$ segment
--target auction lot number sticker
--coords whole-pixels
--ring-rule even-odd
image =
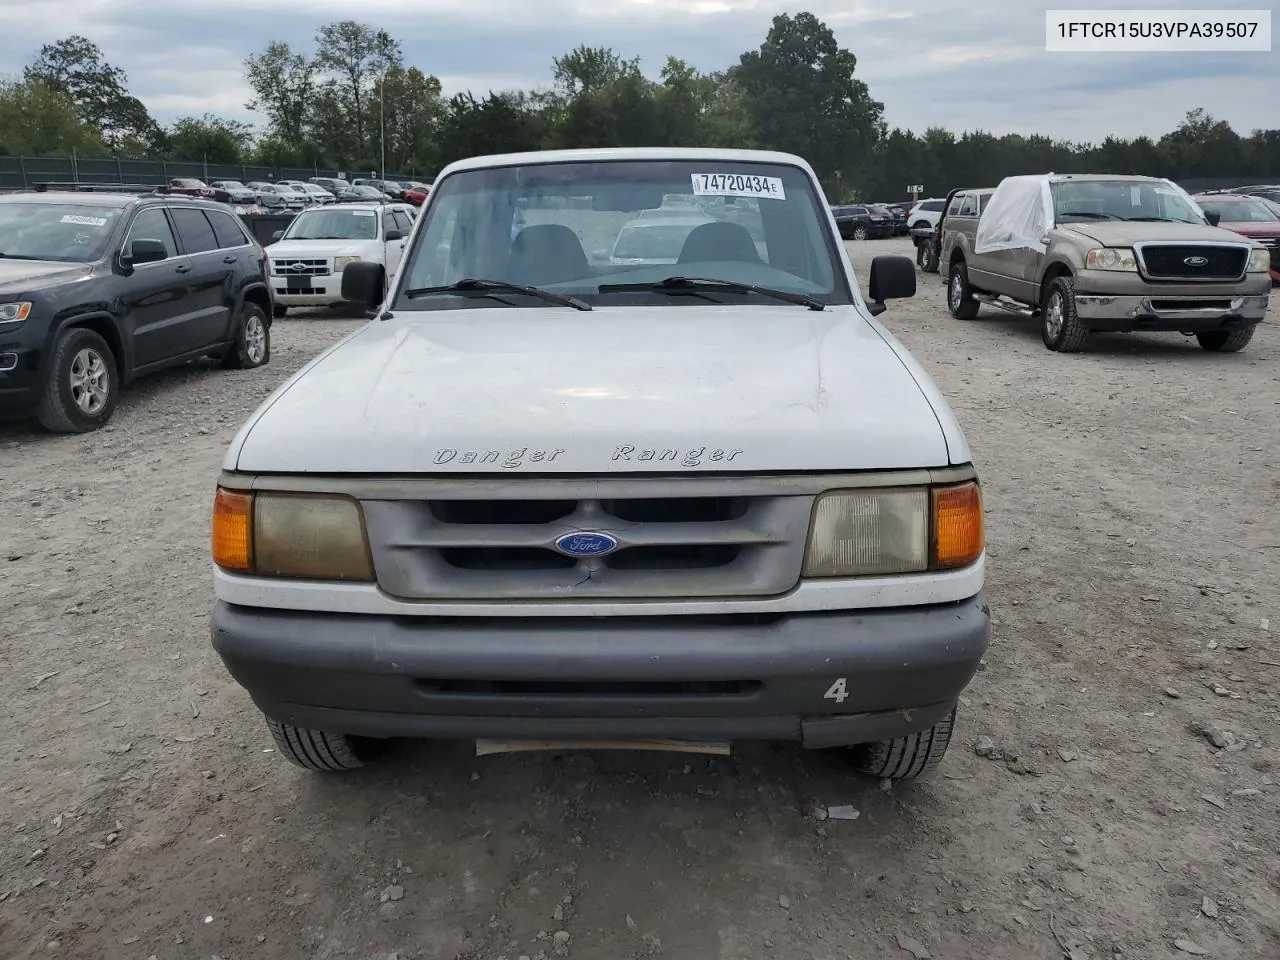
[[[781,178],[744,174],[720,173],[695,173],[691,174],[693,194],[701,196],[728,196],[739,197],[785,199],[785,192]]]

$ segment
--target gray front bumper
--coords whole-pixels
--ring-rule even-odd
[[[556,618],[383,617],[278,611],[215,603],[211,641],[230,672],[267,716],[292,725],[373,737],[584,739],[794,740],[814,748],[885,740],[927,728],[947,714],[976,671],[989,640],[991,617],[981,595],[960,603],[877,611],[808,613],[783,616]],[[846,699],[826,696],[842,678]]]
[[[1076,292],[1076,308],[1079,319],[1093,329],[1127,330],[1144,329],[1171,331],[1198,331],[1229,328],[1258,322],[1265,318],[1269,299],[1267,295],[1220,297],[1173,297],[1129,296]],[[1222,301],[1222,306],[1204,306],[1206,301]]]

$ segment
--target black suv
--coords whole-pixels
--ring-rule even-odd
[[[77,434],[101,427],[111,418],[121,387],[138,376],[205,356],[220,357],[225,368],[253,368],[269,362],[273,299],[267,279],[266,254],[228,207],[209,201],[171,195],[88,192],[20,192],[0,197],[0,417],[35,417],[48,431]]]
[[[867,205],[847,205],[831,207],[839,234],[843,239],[862,240],[873,238],[883,238],[892,236],[895,230],[893,216],[886,211],[878,212]]]

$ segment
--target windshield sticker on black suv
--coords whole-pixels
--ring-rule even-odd
[[[109,221],[105,218],[91,217],[79,215],[64,215],[59,222],[70,224],[85,225],[99,227],[105,226]]]
[[[694,196],[728,196],[752,198],[768,198],[785,200],[785,192],[781,178],[739,174],[695,173],[691,175]]]

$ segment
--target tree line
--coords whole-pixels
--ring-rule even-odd
[[[1004,135],[930,127],[921,133],[889,126],[882,105],[856,75],[856,55],[839,46],[831,29],[811,13],[776,16],[762,44],[722,71],[705,72],[670,56],[654,79],[643,74],[639,62],[608,48],[582,46],[553,59],[549,87],[443,96],[440,79],[405,61],[399,42],[386,31],[348,19],[320,27],[309,50],[276,40],[246,59],[243,69],[254,98],[246,106],[265,118],[260,127],[210,114],[187,116],[163,127],[129,91],[126,72],[107,62],[97,44],[77,34],[42,47],[20,79],[0,83],[0,154],[99,156],[352,170],[380,170],[385,147],[386,171],[427,177],[452,160],[471,155],[563,147],[698,146],[778,149],[802,155],[815,167],[833,201],[901,198],[908,183],[922,183],[932,195],[957,185],[990,185],[1009,175],[1034,172],[1123,172],[1181,179],[1207,177],[1280,177],[1280,128],[1240,134],[1200,109],[1191,109],[1179,127],[1158,139],[1108,137],[1101,143],[1077,143],[1039,135]]]

